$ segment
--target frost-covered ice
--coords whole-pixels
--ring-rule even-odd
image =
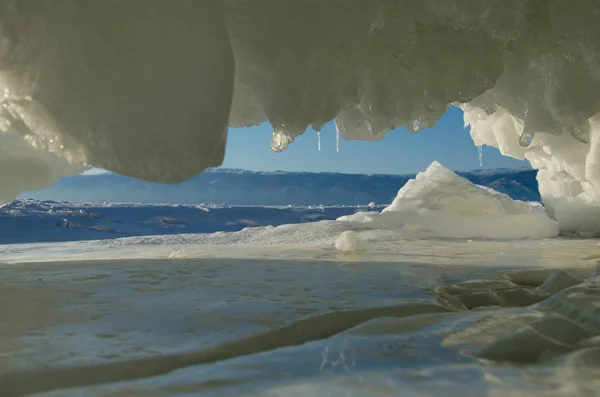
[[[0,129],[9,131],[0,138],[20,141],[2,154],[3,179],[0,200],[9,201],[21,190],[47,187],[61,176],[77,172],[79,166],[96,166],[151,181],[176,182],[188,179],[208,167],[219,165],[223,157],[227,126],[252,126],[268,120],[274,128],[273,149],[283,150],[310,125],[317,130],[332,119],[345,139],[379,140],[393,127],[403,125],[415,132],[433,125],[452,103],[463,107],[476,145],[490,144],[508,155],[527,159],[540,171],[539,182],[544,202],[565,230],[588,235],[599,234],[598,113],[600,109],[599,24],[600,6],[596,0],[567,1],[507,0],[417,0],[373,1],[355,0],[257,1],[230,0],[165,2],[161,0],[110,1],[101,3],[66,0],[40,3],[36,0],[4,0],[0,5],[0,87],[2,107]]]

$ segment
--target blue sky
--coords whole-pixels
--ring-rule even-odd
[[[257,127],[230,130],[225,161],[222,167],[264,171],[282,170],[287,171],[335,172],[373,174],[377,173],[392,174],[416,173],[425,169],[434,159],[449,168],[456,170],[468,170],[480,168],[478,150],[471,140],[468,129],[464,128],[463,115],[460,109],[451,107],[433,128],[414,134],[401,127],[392,131],[380,142],[346,141],[340,138],[340,151],[336,153],[335,125],[329,122],[321,132],[321,151],[317,150],[317,133],[310,129],[292,143],[287,150],[281,153],[275,153],[270,150],[271,126],[267,123]],[[497,149],[490,147],[483,147],[483,168],[513,168],[529,166],[528,162],[502,156]]]
[[[424,130],[416,134],[410,133],[404,128],[397,128],[379,142],[347,141],[340,137],[340,151],[336,152],[335,126],[332,122],[327,124],[321,132],[321,151],[317,151],[317,133],[311,128],[294,141],[287,150],[281,153],[272,152],[270,148],[272,129],[268,122],[256,127],[236,129],[230,129],[225,160],[222,167],[262,171],[297,171],[375,174],[401,174],[416,173],[423,170],[435,159],[452,170],[469,170],[481,168],[479,162],[479,154],[470,137],[469,130],[464,128],[463,115],[460,109],[451,107],[433,128]],[[530,163],[502,156],[497,149],[490,147],[483,147],[483,169],[528,167]]]

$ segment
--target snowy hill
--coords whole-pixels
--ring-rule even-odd
[[[212,169],[186,182],[172,185],[150,183],[110,173],[93,175],[82,175],[65,178],[47,190],[24,193],[20,198],[79,202],[148,203],[180,204],[225,203],[231,205],[253,205],[268,206],[293,205],[365,205],[371,202],[380,204],[391,203],[400,188],[415,175],[369,175],[326,173],[276,172],[256,172],[227,169]],[[525,169],[500,169],[457,172],[473,183],[489,187],[519,200],[540,201],[535,170]]]

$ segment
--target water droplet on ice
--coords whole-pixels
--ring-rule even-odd
[[[533,134],[532,134],[528,132],[524,132],[520,137],[519,142],[520,146],[525,147],[529,147],[533,139]]]
[[[284,131],[278,128],[273,131],[273,133],[270,144],[271,148],[274,152],[281,152],[287,149],[292,140],[292,138]]]

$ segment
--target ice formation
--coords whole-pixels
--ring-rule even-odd
[[[590,136],[588,143],[579,141],[571,134],[558,134],[542,133],[533,135],[526,132],[523,122],[509,113],[506,109],[500,108],[489,115],[480,108],[464,105],[466,123],[471,124],[471,135],[477,145],[485,144],[499,148],[503,154],[517,158],[529,160],[532,165],[539,170],[537,177],[541,197],[551,216],[559,222],[564,232],[591,236],[600,235],[600,174],[599,137],[596,130],[600,133],[600,121],[597,116],[589,118]]]
[[[77,0],[4,0],[0,5],[0,91],[2,95],[2,127],[40,151],[51,151],[71,164],[96,166],[151,181],[178,182],[222,161],[227,126],[251,126],[267,120],[274,126],[273,150],[283,150],[310,125],[317,130],[333,119],[345,139],[379,140],[392,128],[402,125],[415,132],[433,125],[452,103],[462,106],[476,145],[488,144],[499,148],[507,155],[528,159],[540,172],[539,183],[545,204],[564,230],[590,235],[600,234],[600,168],[597,161],[600,101],[600,24],[600,4],[595,0],[573,2],[543,0],[323,0],[287,1],[255,0],[172,1],[148,0],[85,2]],[[14,173],[10,183],[2,185],[3,202],[20,189],[21,170],[2,166],[2,172]],[[52,178],[39,176],[38,187],[51,183]]]
[[[321,151],[321,136],[320,131],[317,131],[317,151]]]
[[[454,238],[468,238],[472,237],[495,238],[552,237],[558,236],[559,230],[557,222],[549,218],[542,206],[536,204],[513,200],[508,196],[485,187],[476,185],[454,173],[437,162],[433,162],[425,172],[420,173],[401,188],[393,202],[380,213],[374,212],[364,212],[339,218],[340,221],[367,223],[374,228],[387,229],[397,229],[407,236]]]
[[[44,152],[54,153],[71,164],[106,168],[123,174],[154,181],[175,182],[190,178],[206,167],[220,163],[223,157],[233,84],[234,62],[224,20],[214,3],[180,0],[175,4],[159,0],[84,2],[76,0],[59,0],[55,2],[40,2],[33,0],[4,0],[0,4],[0,129],[11,133],[10,137],[0,136],[0,146],[5,147],[7,139],[27,142],[33,150],[23,148],[21,143],[11,151],[10,157],[28,157],[37,162]],[[55,181],[65,167],[61,162],[46,162],[47,169],[22,187],[31,167],[4,165],[7,154],[0,153],[0,172],[13,174],[7,184],[3,176],[0,199],[5,202],[15,197],[13,191],[45,187]]]
[[[358,250],[360,246],[360,242],[356,232],[351,230],[348,230],[341,233],[337,239],[335,243],[336,249],[349,252]]]

